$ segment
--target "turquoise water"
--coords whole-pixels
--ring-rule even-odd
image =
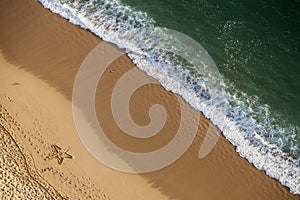
[[[178,0],[174,1],[166,0],[97,0],[93,1],[73,0],[39,0],[44,6],[68,19],[73,23],[90,30],[103,39],[115,43],[120,47],[125,48],[129,56],[137,66],[161,82],[164,87],[181,95],[189,103],[200,111],[222,130],[225,137],[236,147],[236,151],[254,165],[290,188],[291,192],[300,194],[300,103],[300,1],[259,1],[233,0],[229,1],[205,0]],[[178,55],[170,52],[167,48],[176,48],[180,50],[180,46],[173,46],[168,42],[170,38],[166,32],[162,31],[164,27],[178,31],[191,37],[205,48],[214,60],[225,82],[226,98],[226,105],[222,112],[226,116],[226,120],[219,120],[216,116],[221,113],[211,108],[225,106],[214,94],[214,89],[201,84],[210,78],[200,66],[190,66],[187,60],[183,60],[179,50]],[[174,83],[180,83],[180,87]]]

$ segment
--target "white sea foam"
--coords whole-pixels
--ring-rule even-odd
[[[114,43],[121,48],[125,48],[128,55],[138,67],[159,81],[163,87],[182,96],[191,106],[203,112],[206,117],[219,127],[225,137],[236,147],[236,151],[259,169],[264,170],[270,176],[279,180],[281,184],[289,187],[291,192],[296,194],[300,194],[300,170],[299,159],[292,158],[287,152],[283,152],[283,146],[288,146],[296,152],[300,152],[298,144],[291,143],[297,132],[299,132],[299,127],[278,127],[274,125],[274,120],[269,114],[269,110],[267,105],[260,105],[255,98],[249,97],[245,94],[239,95],[218,90],[221,88],[207,84],[210,82],[217,82],[220,77],[216,78],[214,74],[207,74],[205,62],[201,64],[201,68],[189,65],[192,61],[195,58],[201,61],[201,57],[186,55],[182,57],[188,56],[191,60],[186,60],[190,63],[185,63],[180,54],[192,53],[187,46],[179,42],[176,47],[176,38],[170,38],[165,29],[155,26],[154,21],[149,18],[145,13],[133,11],[130,7],[122,5],[119,1],[115,0],[89,1],[89,2],[77,0],[38,0],[45,7],[67,19],[72,23],[88,29],[101,38],[106,41]]]

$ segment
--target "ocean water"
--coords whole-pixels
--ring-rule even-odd
[[[125,48],[128,55],[138,67],[159,81],[165,88],[181,95],[187,102],[200,111],[222,130],[223,135],[236,147],[236,151],[259,169],[264,170],[270,176],[277,179],[282,184],[288,187],[292,193],[300,194],[300,83],[300,1],[260,0],[249,1],[245,0],[231,0],[227,1],[213,0],[95,0],[88,1],[79,0],[38,0],[43,6],[67,19],[71,22],[91,31],[103,39],[116,44],[121,48]],[[164,28],[172,29],[191,37],[205,48],[214,60],[223,79],[225,93],[221,94],[215,89],[205,82],[216,77],[206,72],[203,66],[194,66],[181,55],[185,47],[173,45],[171,37]],[[226,117],[221,120],[220,113]]]

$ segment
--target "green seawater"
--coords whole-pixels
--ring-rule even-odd
[[[267,105],[270,111],[270,115],[274,116],[277,120],[273,122],[283,127],[291,126],[299,128],[300,120],[300,1],[291,0],[293,1],[232,0],[228,1],[213,0],[121,0],[125,5],[129,5],[135,10],[144,12],[156,22],[157,26],[165,27],[179,31],[191,37],[203,46],[209,53],[217,64],[219,70],[228,84],[230,84],[229,90],[239,91],[242,99],[244,95],[248,96],[248,105],[258,100],[261,105]],[[297,133],[297,137],[294,141],[300,141],[300,133]]]

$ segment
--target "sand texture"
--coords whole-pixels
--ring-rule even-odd
[[[142,174],[129,174],[114,170],[97,161],[86,149],[80,140],[74,124],[72,109],[72,91],[76,74],[82,62],[92,49],[102,42],[98,37],[89,32],[71,24],[66,20],[47,10],[34,0],[1,0],[0,5],[0,148],[0,199],[77,199],[148,200],[172,199],[176,200],[259,199],[300,199],[299,196],[290,194],[288,189],[254,167],[236,153],[234,148],[222,135],[208,156],[202,159],[198,159],[198,152],[207,132],[209,121],[198,111],[200,120],[196,138],[183,156],[171,165],[158,171]],[[135,66],[127,56],[123,55],[109,66],[97,87],[95,107],[99,122],[107,132],[107,136],[117,145],[129,151],[140,152],[152,151],[166,145],[176,132],[180,119],[180,111],[177,97],[156,84],[145,85],[136,91],[130,101],[130,112],[134,121],[141,126],[149,123],[148,110],[152,104],[158,103],[164,106],[168,115],[165,126],[158,135],[144,140],[133,138],[125,134],[115,123],[110,106],[111,96],[115,85],[122,75]],[[214,127],[214,132],[219,133],[218,129]]]

